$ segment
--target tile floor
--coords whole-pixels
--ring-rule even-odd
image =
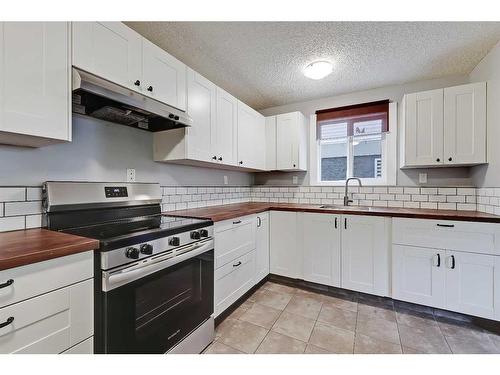
[[[336,293],[332,292],[326,295],[267,281],[216,328],[216,340],[204,352],[208,354],[277,353],[299,354],[326,353],[378,353],[382,354],[457,353],[500,353],[500,332],[498,324],[494,323],[487,329],[484,324],[479,324],[468,316],[373,296],[340,290]]]

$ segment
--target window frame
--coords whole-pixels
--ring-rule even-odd
[[[389,105],[389,111],[388,115],[390,126],[389,131],[382,134],[381,146],[382,172],[382,178],[361,178],[363,185],[370,186],[396,186],[397,164],[397,135],[398,121],[397,102],[391,102]],[[321,153],[320,141],[317,136],[317,117],[314,113],[310,118],[310,177],[310,186],[344,186],[346,180],[326,181],[321,181],[321,162],[320,151]],[[352,170],[354,157],[353,152],[353,137],[348,137],[347,150],[347,178],[351,177],[348,172]]]

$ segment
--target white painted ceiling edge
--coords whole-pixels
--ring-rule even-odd
[[[126,22],[129,26],[244,102],[258,110],[293,103],[334,96],[381,87],[392,86],[450,76],[469,74],[500,38],[500,22]],[[302,69],[314,60],[327,60],[333,63],[335,71],[323,80],[311,80],[303,75]]]

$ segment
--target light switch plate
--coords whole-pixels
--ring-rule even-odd
[[[135,182],[136,180],[136,173],[135,169],[130,169],[130,168],[126,170],[127,178],[127,182]]]
[[[419,173],[419,183],[425,184],[426,182],[427,184],[427,173]]]

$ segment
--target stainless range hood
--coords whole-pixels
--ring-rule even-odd
[[[72,106],[73,112],[79,114],[119,124],[138,128],[144,130],[155,132],[191,126],[193,121],[185,112],[129,89],[79,69],[73,67],[72,76],[73,102]]]

